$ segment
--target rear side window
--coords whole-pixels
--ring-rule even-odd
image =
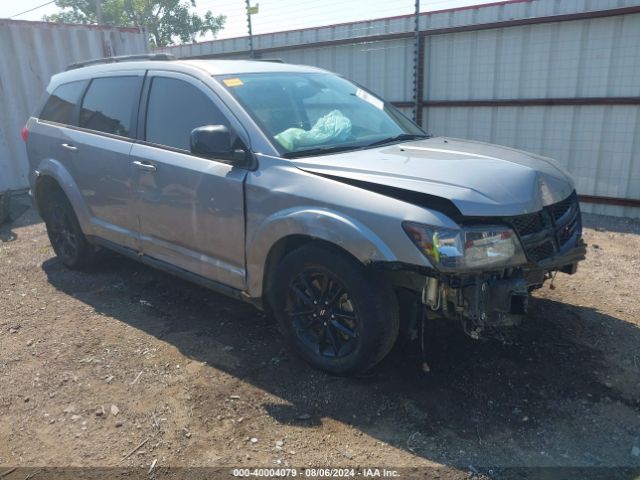
[[[136,76],[120,76],[118,77],[101,78],[92,80],[83,100],[80,115],[80,127],[130,138],[134,108],[137,111],[140,82],[140,78]]]
[[[195,128],[207,125],[228,125],[226,118],[206,94],[194,86],[184,81],[170,78],[156,77],[152,80],[146,117],[146,141],[189,151],[191,131]]]
[[[76,124],[72,118],[73,112],[76,105],[79,100],[86,83],[85,81],[78,81],[61,85],[55,89],[47,101],[40,115],[40,119],[65,124]]]

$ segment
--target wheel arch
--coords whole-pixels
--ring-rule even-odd
[[[307,235],[291,234],[278,240],[269,251],[265,263],[263,275],[263,302],[266,302],[265,295],[269,290],[277,266],[282,259],[290,253],[304,246],[312,245],[339,253],[348,257],[354,261],[360,263],[360,260],[344,248],[336,244],[323,239],[315,238]]]
[[[281,212],[270,217],[251,235],[247,245],[247,253],[248,293],[255,298],[264,298],[275,266],[285,255],[298,248],[311,242],[340,251],[362,264],[366,265],[374,261],[394,261],[396,257],[391,250],[376,234],[363,224],[343,215],[320,209],[306,209]]]
[[[58,160],[48,159],[42,162],[37,170],[33,193],[34,202],[41,217],[46,200],[48,194],[55,190],[61,191],[66,197],[71,205],[82,229],[85,234],[89,233],[91,216],[79,188],[71,175]]]

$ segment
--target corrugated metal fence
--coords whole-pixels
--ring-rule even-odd
[[[85,25],[72,25],[38,22],[14,21],[0,19],[0,192],[9,189],[20,189],[28,187],[26,152],[20,136],[21,128],[40,100],[51,75],[64,70],[71,63],[98,57],[148,52],[146,33],[134,28],[119,28]]]
[[[514,147],[556,158],[574,175],[586,211],[640,218],[640,1],[627,0],[515,0],[481,6],[429,13],[420,15],[422,75],[418,80],[423,124],[430,133],[485,141]],[[413,85],[414,17],[405,16],[354,23],[254,36],[254,49],[262,57],[278,57],[288,62],[314,65],[340,73],[370,88],[411,114],[413,103]],[[180,57],[245,58],[249,55],[247,37],[173,47],[164,50]]]

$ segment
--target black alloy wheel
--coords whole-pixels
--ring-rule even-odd
[[[73,269],[82,269],[94,265],[99,256],[98,249],[89,243],[80,226],[72,206],[62,190],[57,189],[49,192],[43,202],[45,204],[41,212],[46,225],[47,233],[53,249],[64,265]]]
[[[289,298],[287,311],[297,337],[311,350],[322,356],[329,357],[343,357],[351,353],[356,349],[359,338],[359,324],[358,315],[349,293],[342,283],[330,273],[314,270],[308,270],[299,274],[289,286]]]
[[[278,264],[267,289],[267,300],[269,308],[275,316],[282,332],[298,354],[314,367],[336,375],[350,375],[366,371],[383,359],[390,351],[398,335],[399,317],[397,298],[391,285],[375,272],[342,250],[325,242],[311,242],[287,254]]]
[[[54,250],[64,263],[71,262],[78,256],[79,245],[79,241],[78,237],[74,231],[71,220],[66,213],[61,209],[56,209],[51,211],[48,217],[47,227],[49,231],[49,235],[52,246]]]

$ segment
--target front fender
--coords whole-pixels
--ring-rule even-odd
[[[365,265],[374,261],[395,261],[396,257],[390,248],[370,229],[361,223],[343,214],[320,208],[291,208],[277,213],[266,218],[253,232],[249,232],[247,247],[247,287],[250,297],[261,297],[263,290],[264,270],[269,253],[273,245],[283,238],[294,235],[302,235],[332,243],[347,251]]]
[[[58,160],[47,158],[41,161],[34,173],[35,177],[33,183],[32,193],[35,205],[39,205],[38,191],[39,184],[43,179],[47,177],[53,180],[58,184],[65,194],[71,205],[75,213],[79,223],[84,233],[89,234],[93,233],[90,220],[91,216],[90,212],[86,205],[79,188],[68,170]]]

